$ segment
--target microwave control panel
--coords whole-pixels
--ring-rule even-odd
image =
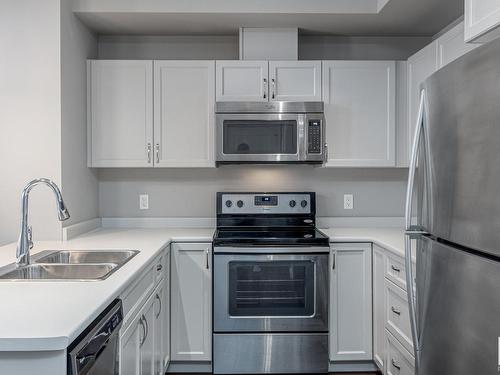
[[[321,154],[321,120],[317,119],[317,120],[308,120],[308,154]]]

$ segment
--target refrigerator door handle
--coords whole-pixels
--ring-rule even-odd
[[[405,227],[406,231],[405,238],[405,271],[410,319],[416,366],[416,373],[418,373],[418,368],[420,361],[420,352],[419,339],[417,330],[416,302],[412,272],[411,239],[417,234],[423,234],[423,232],[417,231],[412,227],[412,212],[413,190],[415,178],[417,159],[422,136],[425,118],[425,90],[421,91],[418,116],[410,161],[409,170],[405,209]]]

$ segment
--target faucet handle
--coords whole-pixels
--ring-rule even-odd
[[[28,237],[28,243],[29,249],[32,249],[34,245],[33,241],[32,226],[29,226],[27,231]]]

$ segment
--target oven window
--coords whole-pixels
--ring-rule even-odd
[[[231,261],[229,265],[229,316],[314,316],[314,299],[315,267],[313,261],[270,261],[264,262],[242,261]]]
[[[297,124],[295,120],[271,121],[245,120],[225,120],[223,123],[223,154],[297,154]]]

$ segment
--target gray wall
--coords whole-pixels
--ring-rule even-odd
[[[238,36],[99,36],[99,59],[239,59]],[[387,60],[405,60],[432,40],[428,37],[375,37],[371,36],[363,37],[321,36],[300,35],[299,40],[299,59],[341,59],[354,60],[358,59]]]
[[[59,0],[2,0],[0,4],[0,99],[0,174],[3,179],[0,185],[0,194],[2,201],[0,211],[0,245],[16,240],[19,231],[20,213],[20,196],[23,186],[32,179],[38,177],[52,178],[56,183],[61,184],[60,151],[61,130],[60,91],[60,37]],[[30,204],[31,213],[30,222],[33,226],[35,240],[59,238],[61,226],[57,219],[52,193],[45,187],[32,192]]]
[[[86,162],[87,155],[87,124],[86,119],[87,115],[86,100],[86,59],[97,57],[97,39],[73,14],[71,8],[71,1],[61,0],[61,99],[62,143],[61,147],[62,157],[62,189],[65,201],[70,210],[71,218],[62,224],[65,226],[97,217],[98,213],[98,186],[97,171],[87,168]]]
[[[100,217],[191,217],[196,216],[213,217],[215,208],[215,192],[220,191],[231,191],[311,190],[318,192],[318,214],[322,216],[402,216],[404,212],[404,198],[407,169],[328,169],[303,166],[225,166],[218,169],[108,169],[99,171],[99,199]],[[99,49],[98,54],[100,59],[238,59],[238,37],[227,36],[101,36],[98,43]],[[299,47],[300,59],[405,59],[428,42],[430,38],[412,37],[357,37],[301,36]],[[343,193],[354,193],[354,210],[343,210]],[[140,193],[150,194],[150,210],[138,210]]]
[[[304,35],[299,37],[299,59],[306,60],[322,59],[323,60],[405,60],[414,53],[421,49],[431,41],[431,37],[399,37],[377,36],[310,36]]]
[[[215,212],[215,192],[222,191],[314,191],[318,193],[318,216],[404,216],[404,198],[407,169],[335,169],[317,168],[310,166],[224,166],[217,169],[109,169],[100,171],[100,215],[104,217],[213,217]],[[352,193],[354,197],[354,210],[343,210],[343,197],[344,193]],[[149,194],[150,210],[139,210],[139,194]]]

